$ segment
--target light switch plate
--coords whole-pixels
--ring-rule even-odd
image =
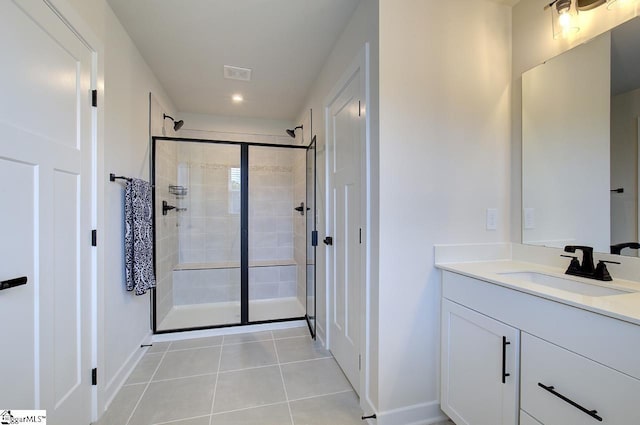
[[[493,208],[487,208],[486,213],[486,229],[489,230],[496,230],[497,228],[497,220],[498,222],[497,213],[497,209]]]
[[[526,230],[530,230],[535,229],[535,209],[533,208],[524,208],[524,229]]]

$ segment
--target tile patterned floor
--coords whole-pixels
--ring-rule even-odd
[[[300,328],[204,338],[154,344],[145,355],[98,424],[103,425],[157,425],[161,424],[190,425],[360,425],[362,412],[357,397],[331,355],[309,338],[307,328]]]

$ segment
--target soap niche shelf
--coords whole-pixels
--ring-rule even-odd
[[[176,196],[186,196],[188,193],[188,188],[184,187],[185,186],[173,185],[169,185],[169,193]]]

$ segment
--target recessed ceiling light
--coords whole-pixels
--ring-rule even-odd
[[[235,103],[239,103],[243,101],[243,96],[240,94],[234,94],[233,96],[232,94],[232,99]]]

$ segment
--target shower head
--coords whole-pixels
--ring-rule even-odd
[[[295,132],[295,130],[299,129],[303,129],[303,126],[301,125],[299,126],[298,126],[293,129],[287,129],[286,132],[290,137],[294,138],[296,137]]]
[[[174,122],[174,126],[173,127],[174,131],[177,131],[181,129],[184,124],[184,121],[182,120],[177,121],[173,118],[170,116],[166,114],[163,114],[163,119],[169,118],[170,119]]]

